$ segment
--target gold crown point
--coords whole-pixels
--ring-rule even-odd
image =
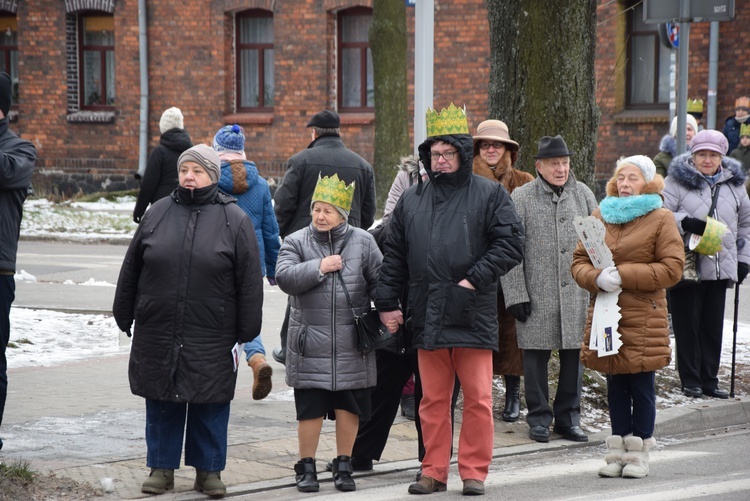
[[[458,134],[469,134],[468,125],[465,106],[461,108],[456,107],[452,102],[448,108],[443,108],[439,113],[430,107],[427,108],[426,117],[427,137]]]
[[[319,176],[312,198],[312,203],[318,201],[325,202],[348,211],[351,209],[355,188],[354,180],[349,186],[334,173],[332,176],[326,177]]]

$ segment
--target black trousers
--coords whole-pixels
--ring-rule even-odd
[[[418,369],[416,352],[403,355],[383,350],[377,350],[376,355],[378,376],[376,385],[371,394],[372,415],[369,421],[361,423],[353,448],[352,456],[361,459],[379,460],[386,445],[390,430],[397,414],[401,399],[403,388],[411,374],[415,374],[415,423],[418,439],[418,458],[421,462],[425,453],[418,408],[422,397],[422,385]],[[455,406],[460,389],[460,385],[457,378],[453,395],[451,411],[453,423]]]
[[[565,428],[580,426],[580,406],[582,386],[582,367],[579,356],[581,350],[575,349],[559,350],[560,370],[558,384],[553,406],[549,405],[548,366],[551,350],[524,350],[523,356],[525,397],[528,409],[527,420],[530,427],[537,426],[549,427],[554,419],[556,425]]]
[[[678,373],[683,387],[696,387],[706,390],[718,389],[718,380],[717,376],[720,363],[727,284],[727,280],[717,280],[715,281],[703,281],[694,285],[687,285],[668,291],[671,312],[676,344]]]

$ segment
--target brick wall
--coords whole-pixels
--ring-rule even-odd
[[[195,143],[210,143],[215,131],[226,123],[241,123],[246,131],[248,156],[256,162],[263,176],[283,177],[286,159],[309,144],[309,131],[304,127],[311,115],[324,108],[336,108],[336,12],[351,7],[372,7],[372,0],[227,0],[207,2],[200,0],[148,0],[149,106],[148,137],[149,150],[158,144],[160,113],[172,106],[180,107],[185,117],[185,126]],[[137,2],[128,0],[88,0],[72,1],[26,0],[18,3],[20,93],[18,120],[11,127],[35,143],[40,154],[35,185],[62,194],[137,187],[132,175],[138,167],[140,98],[139,43]],[[489,69],[488,28],[485,0],[435,0],[435,107],[442,108],[453,102],[467,107],[470,130],[486,118]],[[640,153],[655,156],[661,136],[667,131],[667,113],[636,114],[623,112],[624,74],[616,68],[622,65],[624,1],[601,0],[598,12],[597,80],[596,99],[602,113],[598,138],[597,180],[606,181],[618,156]],[[66,7],[99,5],[114,6],[117,110],[110,122],[73,121],[70,114],[77,110],[75,63],[67,57],[68,47],[74,43],[72,17],[66,22]],[[273,113],[237,115],[234,109],[234,66],[233,13],[250,8],[274,9],[276,102]],[[738,1],[736,21],[721,24],[717,127],[732,113],[735,96],[750,93],[750,64],[748,60],[750,7]],[[707,99],[708,23],[692,24],[689,96]],[[371,161],[373,157],[374,114],[342,114],[342,138],[347,145]],[[408,43],[409,121],[411,130],[413,118],[414,7],[407,8]]]

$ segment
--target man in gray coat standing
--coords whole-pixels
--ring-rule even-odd
[[[570,153],[563,138],[559,135],[554,137],[544,136],[539,142],[536,164],[537,178],[513,191],[511,196],[525,229],[526,241],[523,262],[501,278],[507,310],[517,319],[517,335],[519,347],[524,350],[524,374],[525,396],[528,409],[527,420],[530,427],[529,437],[539,442],[549,442],[550,428],[554,417],[554,431],[570,441],[587,442],[589,437],[580,429],[580,404],[582,385],[582,368],[579,357],[589,299],[589,293],[578,287],[571,275],[572,256],[578,241],[573,222],[576,216],[588,216],[597,206],[595,196],[586,185],[576,180],[570,170]],[[558,350],[560,362],[558,387],[553,406],[549,404],[548,363],[552,350]]]

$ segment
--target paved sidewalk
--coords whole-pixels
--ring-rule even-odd
[[[145,412],[143,400],[130,394],[127,378],[127,337],[121,336],[123,351],[119,355],[88,359],[51,367],[26,367],[9,371],[10,389],[4,422],[1,431],[5,444],[0,459],[7,462],[16,459],[30,461],[33,469],[99,485],[101,478],[113,479],[115,491],[105,496],[109,499],[131,499],[151,497],[140,492],[140,485],[147,475],[144,434]],[[293,486],[292,466],[297,457],[297,435],[292,390],[285,385],[283,366],[268,358],[274,369],[272,394],[261,402],[251,400],[252,372],[246,365],[241,366],[236,395],[231,411],[227,467],[222,475],[232,496]],[[701,399],[688,405],[658,412],[656,435],[660,438],[696,431],[750,423],[750,399],[744,397],[728,401]],[[18,283],[16,306],[107,313],[111,308],[113,288],[76,287],[45,281],[35,283]],[[393,426],[388,444],[372,475],[390,475],[399,482],[408,470],[410,479],[418,467],[416,437],[414,423],[399,416]],[[551,443],[541,444],[529,440],[526,422],[508,423],[496,421],[494,440],[496,457],[564,447],[598,446],[609,433],[605,430],[592,435],[590,444],[575,444],[553,434]],[[286,296],[277,289],[266,286],[263,337],[268,352],[278,343],[278,332],[283,318]],[[193,490],[194,468],[182,468],[176,472],[175,490],[159,496],[160,500],[207,499]],[[335,456],[334,424],[326,421],[318,452],[318,470],[324,470],[325,461]]]

